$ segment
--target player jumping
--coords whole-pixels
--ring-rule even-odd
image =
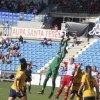
[[[58,100],[59,96],[62,92],[63,88],[66,86],[64,97],[64,100],[66,100],[67,99],[69,90],[73,80],[73,75],[76,69],[78,70],[80,68],[81,64],[80,62],[78,65],[74,63],[74,58],[70,58],[70,62],[64,62],[64,64],[65,64],[67,68],[66,75],[64,75],[64,77],[62,79],[60,87],[56,95],[55,100]]]
[[[46,75],[46,77],[43,83],[42,89],[39,93],[38,91],[38,94],[44,94],[44,92],[47,82],[52,75],[52,90],[48,98],[51,98],[54,92],[55,86],[55,82],[58,72],[59,67],[61,62],[62,62],[62,60],[65,56],[66,52],[67,42],[69,39],[66,40],[62,39],[60,45],[59,50],[57,54],[50,65],[49,65]]]

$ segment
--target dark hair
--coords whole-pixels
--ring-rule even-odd
[[[20,60],[21,66],[21,70],[25,70],[27,68],[27,64],[25,59],[23,58],[21,59]]]
[[[92,75],[91,74],[91,70],[92,70],[91,66],[86,66],[86,71],[88,75],[87,74],[88,77],[88,79],[89,81]]]
[[[73,61],[76,60],[72,57],[68,60],[73,59]]]

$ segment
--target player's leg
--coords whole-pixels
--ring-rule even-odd
[[[73,99],[75,95],[73,94],[71,94],[68,100],[73,100]]]
[[[18,96],[16,96],[16,91],[12,89],[10,89],[10,92],[8,100],[16,100],[14,99]]]
[[[58,100],[59,97],[62,92],[65,85],[61,84],[56,95],[55,100]]]
[[[68,96],[68,93],[70,88],[72,84],[73,78],[66,75],[65,78],[66,83],[65,81],[66,85],[64,96],[64,100],[67,100]]]
[[[73,99],[75,95],[75,90],[71,90],[71,92],[70,96],[68,100],[73,100]]]
[[[11,97],[9,97],[8,100],[15,100],[15,98]]]
[[[31,88],[31,80],[29,80],[28,83],[28,92],[31,93],[31,90],[30,92]]]
[[[52,90],[49,96],[48,95],[49,100],[52,96],[54,92],[55,86],[55,82],[56,78],[52,78]]]
[[[44,94],[44,90],[46,86],[47,82],[49,79],[49,78],[51,75],[52,74],[51,67],[49,67],[48,71],[47,71],[45,79],[43,83],[42,90],[37,93],[40,94]]]
[[[64,87],[66,83],[66,78],[64,77],[66,77],[65,75],[62,79],[61,83],[60,88],[59,88],[55,98],[55,100],[58,100],[59,97],[62,92]]]
[[[57,68],[53,68],[52,71],[52,90],[48,98],[50,99],[52,96],[54,92],[55,88],[55,84],[56,78],[58,74],[58,70],[59,66]]]
[[[24,96],[19,99],[21,100],[27,100],[25,96]]]

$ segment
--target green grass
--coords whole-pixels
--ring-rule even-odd
[[[29,94],[27,92],[28,98],[28,100],[48,100],[48,95],[49,95],[51,91],[51,87],[46,87],[44,94],[45,95],[41,95],[37,94],[39,90],[40,91],[41,90],[41,86],[32,86],[31,92],[33,93]],[[0,100],[8,100],[9,93],[10,87],[12,84],[13,83],[7,82],[0,82]],[[50,100],[54,100],[55,96],[57,92],[58,88],[56,88],[54,94]],[[63,100],[64,96],[64,92],[60,95],[59,100]],[[15,100],[19,100],[19,98],[18,98]]]

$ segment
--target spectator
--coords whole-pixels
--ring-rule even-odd
[[[45,45],[47,45],[47,40],[48,42],[47,38],[43,38],[45,39],[40,43],[44,46]]]
[[[3,55],[1,51],[0,54],[0,59],[2,59]]]
[[[42,23],[41,28],[44,28],[45,27],[45,23]]]
[[[25,13],[21,12],[19,18],[21,20],[25,19],[24,18],[24,14]]]
[[[10,46],[10,42],[8,38],[6,39],[6,43],[9,47]]]
[[[13,55],[13,51],[14,50],[10,49],[9,54],[10,57],[14,56]]]
[[[68,39],[69,37],[69,31],[67,27],[66,25],[64,30],[65,32],[65,37],[66,35]]]
[[[8,49],[6,53],[7,56],[11,55],[10,54],[10,49]]]
[[[30,9],[28,5],[26,8],[26,13],[29,14],[30,13]]]
[[[3,34],[5,35],[1,38],[6,41],[7,39],[8,38],[6,34]]]
[[[32,13],[35,14],[39,13],[38,12],[37,8],[35,6],[34,9]]]
[[[3,55],[2,58],[2,63],[5,64],[5,59]]]
[[[15,46],[13,41],[12,43],[11,41],[10,48],[11,49],[13,50]]]
[[[74,47],[74,46],[77,42],[77,37],[76,33],[73,33],[73,42],[72,46]]]
[[[8,22],[8,20],[4,25],[4,29],[6,33],[7,36],[9,33],[9,26],[10,26]]]
[[[51,45],[52,47],[52,40],[50,39],[48,39],[47,44],[49,47]]]
[[[19,42],[22,43],[23,43],[23,37],[21,35],[19,38]]]
[[[56,24],[54,27],[54,30],[58,30],[58,26]]]
[[[18,51],[19,47],[18,43],[17,42],[14,47],[14,49],[17,49]]]
[[[4,42],[2,46],[3,49],[6,49],[8,46],[6,42]]]
[[[14,53],[14,57],[18,57],[19,55],[19,53],[17,49],[15,49]]]
[[[7,56],[5,61],[7,65],[8,64],[11,62],[9,56]]]

